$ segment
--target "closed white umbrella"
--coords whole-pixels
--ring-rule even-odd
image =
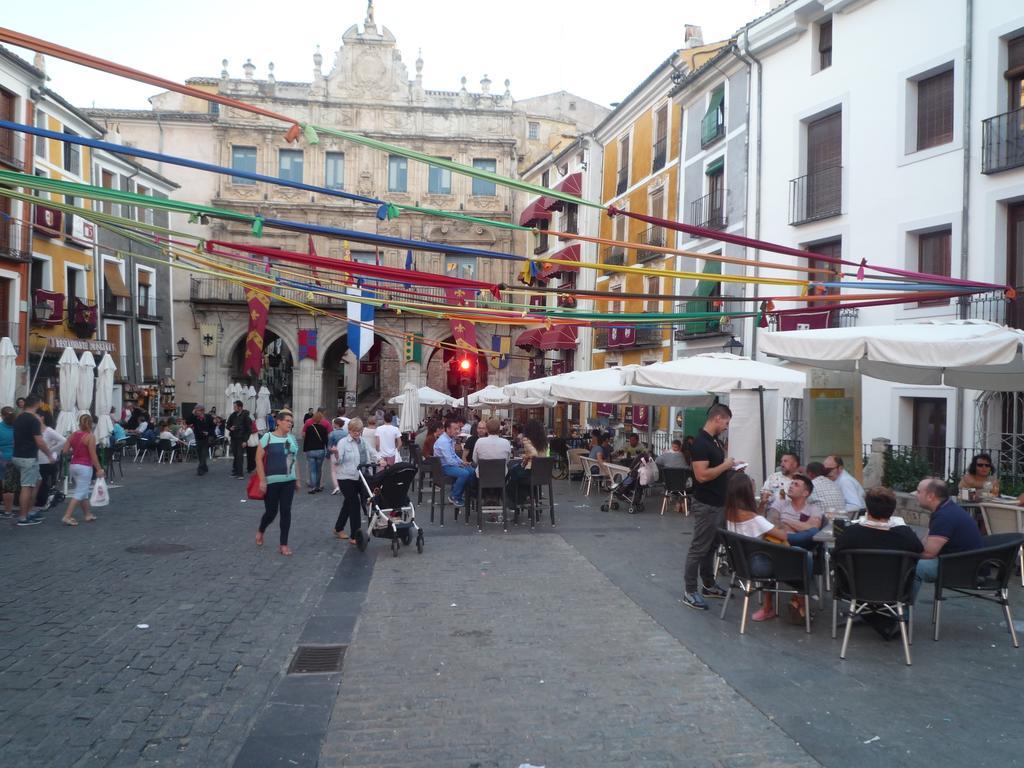
[[[78,359],[73,350],[67,347],[58,362],[59,372],[59,392],[61,404],[61,409],[57,419],[56,430],[60,435],[67,436],[75,430],[75,408],[79,373],[80,369]]]
[[[403,391],[400,413],[399,414],[399,424],[403,425],[405,431],[415,431],[420,421],[420,409],[419,394],[417,389],[413,383],[407,382]]]
[[[685,390],[695,390],[718,393],[726,393],[732,390],[754,389],[761,387],[772,390],[779,390],[782,397],[802,398],[806,382],[806,374],[780,366],[726,353],[708,353],[639,367],[634,371],[634,381],[637,385]]]
[[[223,411],[225,417],[233,411],[233,404],[236,397],[236,384],[230,383],[225,390],[225,398],[226,406]]]
[[[17,369],[16,361],[17,353],[9,337],[4,336],[0,341],[0,406],[15,406]]]
[[[76,425],[81,414],[91,413],[95,382],[94,374],[96,365],[91,352],[85,350],[79,361],[79,376],[76,388]]]
[[[253,386],[249,386],[245,393],[245,397],[241,398],[245,404],[245,409],[249,411],[251,417],[256,413],[258,395],[257,391]]]
[[[267,431],[267,418],[270,414],[271,410],[270,391],[265,385],[260,388],[257,397],[256,404],[255,417],[257,421],[257,428],[261,431]]]
[[[109,414],[113,404],[113,397],[114,375],[116,367],[110,355],[105,353],[97,369],[97,374],[95,398],[95,405],[97,416],[97,421],[95,431],[95,439],[99,442],[109,437],[112,433],[113,422]]]

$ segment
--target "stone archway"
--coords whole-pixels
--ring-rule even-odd
[[[357,363],[348,349],[347,335],[343,333],[333,340],[324,350],[322,358],[322,402],[330,411],[343,407],[349,412],[360,413],[373,410],[383,402],[399,393],[400,361],[396,347],[381,335],[374,335],[374,344],[366,355]]]
[[[433,348],[426,365],[427,386],[452,396],[458,398],[487,386],[488,380],[488,357],[481,352],[476,354],[454,349],[450,345],[454,345],[454,337],[449,337],[442,342],[446,346]],[[467,358],[473,363],[468,373],[459,369],[459,363]]]
[[[228,363],[229,377],[230,381],[253,387],[258,391],[262,385],[269,389],[272,408],[280,408],[293,402],[293,387],[294,361],[288,344],[274,331],[267,329],[264,336],[263,363],[260,373],[255,376],[244,373],[246,339],[244,335],[232,346]]]

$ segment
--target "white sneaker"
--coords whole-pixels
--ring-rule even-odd
[[[336,489],[332,490],[331,495],[337,495],[340,493],[340,489],[338,488],[334,488]]]

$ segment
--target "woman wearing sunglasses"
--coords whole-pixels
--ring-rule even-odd
[[[974,457],[966,472],[962,477],[959,484],[960,489],[975,489],[985,496],[998,496],[1000,492],[999,481],[994,475],[994,469],[991,457],[988,453],[980,453]]]

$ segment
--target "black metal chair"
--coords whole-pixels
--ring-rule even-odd
[[[804,549],[776,544],[720,529],[719,540],[724,546],[732,574],[720,616],[724,620],[734,587],[743,591],[744,598],[740,628],[740,634],[745,634],[748,617],[750,598],[755,593],[770,592],[779,595],[799,595],[804,597],[806,632],[811,633],[811,607],[810,590],[813,579],[810,553]]]
[[[854,616],[870,614],[896,619],[900,630],[907,666],[911,665],[911,657],[914,578],[919,554],[894,550],[852,549],[834,552],[835,574],[833,586],[832,636],[836,637],[839,601],[848,601],[849,605],[840,658],[845,659]]]
[[[446,490],[446,485],[454,483],[454,479],[444,473],[440,457],[430,457],[424,460],[424,464],[428,466],[431,480],[431,494],[430,498],[431,512],[431,523],[434,523],[435,495],[440,490],[440,525],[444,527],[444,514],[447,501]],[[458,517],[458,510],[456,507],[455,512],[456,522]]]
[[[664,483],[664,496],[661,511],[663,517],[670,497],[676,497],[682,500],[684,506],[685,514],[689,515],[688,498],[688,488],[693,474],[690,470],[683,468],[663,468],[661,472],[661,477]]]
[[[547,486],[550,519],[552,527],[556,525],[555,521],[553,485],[553,474],[554,458],[537,456],[532,459],[529,474],[529,509],[531,529],[539,518],[537,506],[542,499],[541,492],[543,488]]]
[[[504,531],[508,533],[508,521],[510,517],[505,496],[506,470],[506,462],[501,459],[493,459],[489,460],[479,460],[478,465],[477,492],[477,515],[478,527],[482,533],[482,515],[484,492],[497,490],[500,494],[502,508]]]
[[[124,477],[122,460],[124,450],[127,440],[121,440],[113,445],[109,450],[109,455],[107,465],[107,471],[113,481],[113,470],[116,465],[116,467],[122,479]]]
[[[934,630],[933,639],[937,641],[939,636],[942,602],[946,599],[943,595],[944,590],[955,592],[963,596],[972,597],[996,603],[1002,606],[1012,643],[1016,649],[1019,645],[1008,600],[1008,586],[1020,548],[1024,542],[1024,535],[1013,533],[1004,533],[984,537],[985,546],[979,549],[939,556],[932,619]]]
[[[169,464],[173,462],[177,447],[175,443],[170,440],[162,439],[157,441],[157,463],[163,463],[164,459],[167,458]]]

